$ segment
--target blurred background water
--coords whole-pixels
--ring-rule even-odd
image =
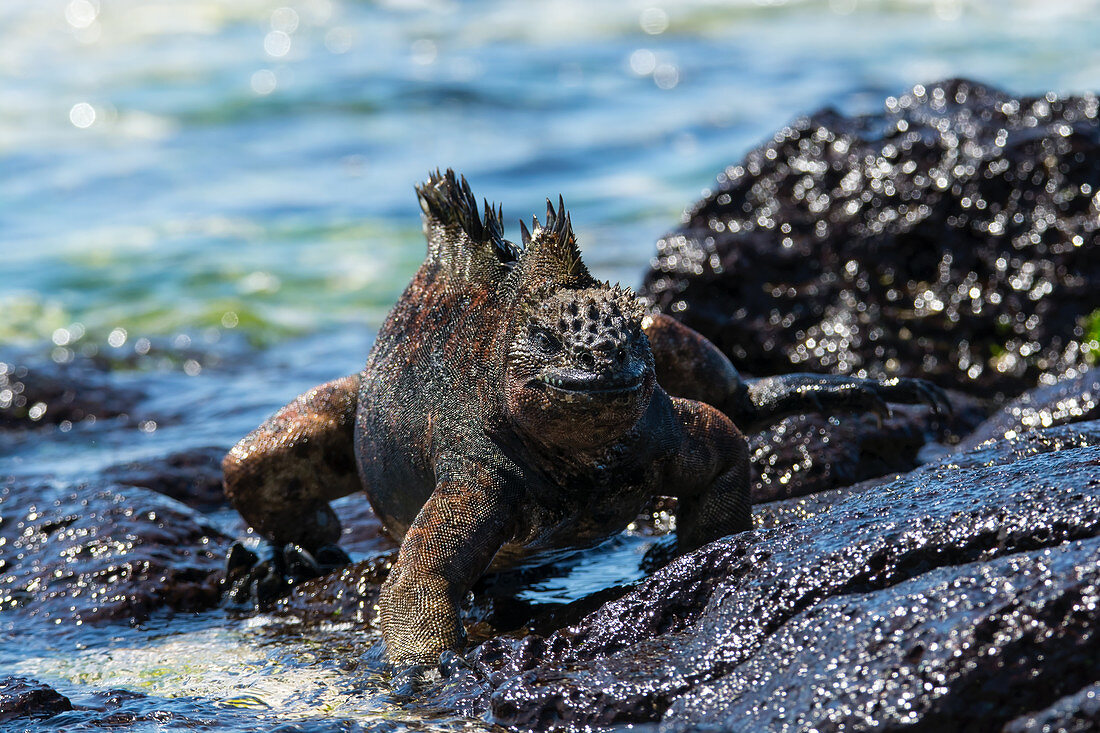
[[[564,194],[588,261],[600,275],[636,285],[656,240],[721,169],[794,117],[830,104],[846,111],[868,110],[912,84],[961,74],[1020,93],[1100,89],[1100,3],[1087,1],[869,0],[692,2],[561,0],[531,4],[503,2],[352,2],[345,0],[41,0],[0,4],[0,343],[105,339],[117,328],[130,338],[235,327],[260,344],[345,323],[376,327],[423,254],[413,185],[438,166],[451,166],[468,176],[477,195],[502,202],[512,237],[516,219],[542,211],[544,197]]]
[[[358,2],[350,0],[39,0],[0,3],[0,346],[63,362],[94,354],[139,371],[113,378],[142,384],[148,412],[171,419],[141,422],[140,432],[79,426],[8,439],[0,448],[0,476],[48,471],[74,482],[95,466],[202,445],[228,446],[301,389],[360,367],[374,331],[424,255],[414,185],[437,167],[452,167],[468,176],[476,194],[502,203],[511,238],[518,238],[516,220],[543,211],[546,196],[564,195],[586,259],[598,276],[637,285],[660,236],[722,169],[790,120],[828,105],[850,112],[870,111],[917,82],[964,75],[1018,93],[1100,91],[1100,2],[1085,0],[756,0],[671,2],[610,0]],[[250,694],[272,708],[367,710],[371,705],[346,694],[330,701],[335,651],[318,663],[311,646],[272,643],[256,626],[209,614],[189,626],[176,619],[138,629],[79,630],[29,638],[16,620],[4,623],[0,666],[59,684],[67,695],[111,685],[141,688],[166,697]],[[176,350],[173,358],[136,361],[160,343]],[[236,355],[220,370],[208,356],[226,347]]]

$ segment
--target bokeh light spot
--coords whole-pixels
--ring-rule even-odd
[[[271,22],[271,28],[276,31],[280,31],[288,34],[293,32],[299,27],[299,18],[298,14],[293,8],[287,7],[282,7],[272,11]]]
[[[261,69],[252,74],[251,80],[251,87],[254,92],[259,95],[265,95],[269,94],[275,90],[277,86],[277,78],[273,71],[269,69]]]
[[[126,341],[128,333],[124,328],[119,327],[112,330],[108,336],[107,341],[110,346],[116,348],[121,347]]]
[[[96,121],[96,111],[88,102],[81,102],[76,104],[70,109],[69,118],[72,124],[78,128],[84,129],[90,127]]]
[[[647,49],[637,49],[631,54],[629,62],[632,72],[640,76],[646,76],[652,73],[655,69],[657,63],[655,54],[651,51]]]
[[[668,28],[669,22],[668,15],[663,9],[656,7],[651,7],[642,11],[639,22],[642,29],[645,33],[652,35],[657,35],[662,33]]]
[[[98,10],[94,4],[88,0],[73,0],[65,7],[65,16],[66,20],[73,28],[82,29],[87,28],[95,22],[98,14]]]
[[[291,39],[290,35],[283,31],[276,30],[268,33],[264,39],[264,48],[266,53],[271,56],[277,58],[285,56],[289,52],[291,45]]]

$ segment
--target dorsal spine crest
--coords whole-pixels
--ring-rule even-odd
[[[519,289],[528,291],[547,287],[586,287],[596,284],[582,260],[571,225],[570,217],[565,208],[563,199],[560,195],[557,208],[548,198],[545,223],[540,223],[537,217],[533,217],[530,231],[521,220],[520,224],[523,247],[514,272],[515,284]]]
[[[442,259],[462,253],[440,251],[441,245],[456,238],[470,250],[464,254],[471,257],[484,256],[496,263],[507,264],[515,262],[518,255],[517,247],[503,237],[503,216],[501,207],[494,208],[486,199],[483,203],[484,215],[480,215],[476,200],[465,177],[456,175],[449,167],[445,172],[436,171],[422,184],[417,186],[416,190],[428,229],[429,253]],[[449,231],[450,236],[445,238],[434,237],[430,230],[433,225]]]

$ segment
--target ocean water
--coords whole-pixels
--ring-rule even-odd
[[[353,371],[364,361],[374,331],[424,255],[414,185],[439,166],[465,173],[477,195],[502,203],[510,237],[519,238],[516,220],[543,212],[545,198],[564,195],[586,260],[599,277],[637,285],[656,241],[721,170],[796,116],[830,105],[846,112],[868,111],[915,83],[963,75],[1018,93],[1099,91],[1100,1],[891,0],[634,2],[555,0],[540,3],[312,0],[38,0],[0,3],[0,348],[62,362],[94,353],[126,365],[115,378],[147,387],[153,411],[179,418],[139,432],[81,427],[20,438],[1,435],[0,476],[49,473],[73,482],[93,468],[201,445],[230,445],[276,407],[309,385]],[[350,720],[384,718],[399,727],[421,724],[387,703],[341,687],[334,657],[267,629],[264,619],[241,621],[213,612],[199,619],[26,638],[17,622],[5,623],[0,668],[39,677],[79,701],[111,686],[144,691],[184,717],[221,699],[220,727],[253,725],[224,711],[256,707],[294,719],[340,709]],[[320,645],[355,633],[340,627],[310,641]],[[169,346],[170,357],[134,361],[160,344]],[[622,580],[588,569],[584,584]]]
[[[413,185],[437,167],[452,167],[468,177],[477,195],[502,203],[513,238],[517,220],[543,211],[545,197],[565,196],[588,263],[602,276],[636,285],[657,239],[723,167],[796,116],[830,104],[848,112],[870,109],[914,83],[964,75],[1018,92],[1100,89],[1100,2],[997,2],[833,0],[829,2],[750,1],[669,3],[563,0],[527,5],[504,2],[365,2],[292,0],[38,0],[0,6],[0,342],[45,343],[64,329],[103,341],[117,327],[134,337],[236,327],[257,344],[345,325],[375,327],[423,255]]]

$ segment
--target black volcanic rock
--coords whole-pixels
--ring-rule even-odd
[[[968,450],[986,441],[1011,437],[1029,430],[1100,419],[1100,369],[1094,368],[1051,384],[1038,387],[1021,395],[979,426],[958,445],[959,450]]]
[[[220,578],[229,539],[191,508],[157,493],[136,487],[63,485],[46,478],[33,482],[10,479],[0,481],[0,604],[9,623],[18,623],[16,616],[28,616],[57,623],[86,623],[117,620],[141,622],[158,609],[193,611],[215,606],[220,598]]]
[[[909,471],[918,465],[917,456],[927,437],[926,427],[903,412],[885,420],[880,427],[872,415],[850,415],[829,418],[819,415],[801,415],[786,418],[768,429],[748,436],[752,466],[750,491],[753,504],[806,495],[848,485],[884,474]]]
[[[918,722],[925,729],[982,730],[1004,720],[1006,712],[1042,706],[1097,677],[1096,661],[1100,656],[1100,631],[1093,611],[1100,594],[1100,537],[988,561],[938,569],[881,590],[832,597],[800,613],[771,635],[749,660],[721,678],[700,685],[671,705],[661,730],[838,730],[900,727]]]
[[[1003,729],[1005,733],[1080,733],[1093,732],[1100,729],[1100,682],[1088,686],[1076,693],[1061,699],[1043,710],[1023,716],[1007,724]]]
[[[841,413],[827,416],[814,413],[788,417],[762,430],[747,435],[752,466],[750,493],[753,504],[813,494],[892,473],[907,472],[925,461],[922,450],[929,442],[954,443],[984,422],[989,410],[983,402],[960,392],[948,390],[947,395],[953,409],[950,415],[934,417],[926,406],[891,405],[892,416],[879,423],[873,414]],[[939,445],[940,452],[945,453],[950,449]]]
[[[149,489],[177,500],[194,508],[207,511],[229,506],[224,494],[221,461],[227,451],[220,447],[201,447],[147,460],[130,462],[109,467],[102,472],[102,477],[109,482]]]
[[[11,354],[0,357],[0,429],[23,429],[45,425],[73,424],[85,420],[126,417],[144,396],[138,389],[119,386],[108,370],[88,359],[80,358],[68,363],[58,364],[48,360]]]
[[[1041,372],[1059,374],[1084,363],[1100,332],[1100,233],[1100,104],[1096,96],[1017,98],[970,81],[955,80],[924,86],[887,101],[883,113],[850,118],[828,109],[798,120],[720,175],[713,191],[686,213],[681,228],[661,239],[642,291],[660,308],[713,339],[740,368],[757,376],[798,371],[917,376],[978,395],[1015,395],[1035,385]]]
[[[18,719],[38,719],[47,718],[64,711],[72,710],[72,705],[69,700],[51,687],[27,678],[10,676],[0,678],[0,723],[11,722]]]
[[[1100,679],[1100,459],[1100,421],[1031,432],[928,465],[892,481],[830,492],[831,502],[794,498],[786,522],[778,511],[765,528],[728,537],[671,563],[625,596],[546,638],[492,639],[468,655],[474,670],[457,670],[434,691],[432,699],[455,699],[460,709],[517,728],[550,729],[660,722],[668,730],[834,729],[908,725],[991,729],[1052,705]]]

